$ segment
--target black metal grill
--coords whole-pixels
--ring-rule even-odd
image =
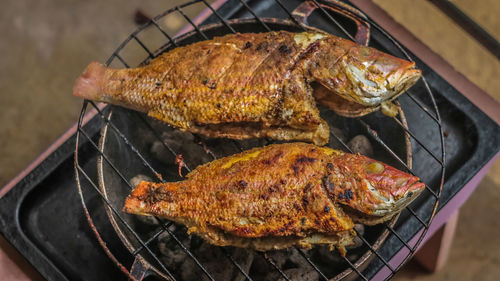
[[[93,108],[102,119],[103,127],[116,133],[126,149],[130,150],[149,171],[156,176],[158,181],[165,182],[159,173],[141,150],[130,141],[128,136],[119,129],[109,118],[115,107],[99,105],[85,99],[78,124],[75,164],[76,177],[83,207],[95,234],[109,255],[131,278],[141,280],[144,276],[144,270],[139,274],[141,264],[134,263],[133,268],[128,271],[105,245],[98,231],[93,224],[81,185],[89,183],[93,193],[97,192],[113,214],[138,242],[139,246],[134,248],[131,255],[135,258],[143,254],[150,256],[154,267],[163,275],[175,280],[175,276],[161,260],[151,247],[152,242],[156,241],[161,234],[168,233],[210,280],[215,280],[204,265],[182,242],[171,229],[172,222],[161,220],[158,229],[150,237],[142,237],[123,217],[122,213],[113,206],[99,187],[98,179],[89,176],[88,166],[82,165],[79,156],[79,143],[89,142],[99,156],[121,179],[132,190],[131,185],[120,169],[113,163],[113,159],[106,154],[90,133],[85,131],[82,120],[87,111]],[[412,205],[405,208],[406,215],[400,217],[398,223],[404,220],[416,220],[420,225],[417,239],[404,235],[395,227],[389,223],[384,223],[384,228],[399,241],[399,247],[405,248],[407,252],[400,263],[392,265],[380,250],[374,248],[362,234],[358,233],[364,245],[376,258],[380,262],[390,271],[388,278],[395,274],[412,255],[424,237],[437,209],[445,174],[445,153],[443,131],[436,101],[426,80],[425,73],[419,83],[424,83],[418,92],[408,91],[401,97],[408,97],[415,107],[434,121],[435,129],[439,133],[440,143],[437,149],[425,144],[424,138],[406,127],[404,122],[395,117],[391,119],[411,138],[414,149],[423,149],[440,168],[439,179],[434,186],[426,186],[426,194],[420,195],[427,200],[432,200],[431,207],[414,210]],[[193,5],[201,3],[214,14],[211,16],[227,29],[227,33],[235,33],[237,29],[231,20],[226,19],[203,0],[195,0],[173,8],[159,15],[130,35],[115,51],[105,65],[119,63],[128,68],[135,65],[125,59],[124,48],[135,41],[147,57],[141,63],[145,63],[165,51],[178,46],[177,37],[171,35],[162,28],[159,20],[169,15],[178,14],[187,21],[192,30],[192,36],[196,36],[197,40],[210,39],[203,30],[202,25],[195,24],[191,18],[183,11]],[[385,152],[410,173],[419,176],[385,141],[377,133],[367,121],[362,118],[354,118],[371,138],[382,147]],[[319,13],[334,27],[342,32],[344,36],[352,40],[356,40],[333,14],[325,9],[322,5],[333,5],[337,8],[345,9],[344,4],[331,1],[313,1],[308,2],[318,7]],[[150,50],[139,36],[143,30],[154,28],[163,35],[165,42],[158,50]],[[352,273],[362,280],[369,280],[368,276],[364,274],[357,260],[351,260],[347,257],[342,257],[346,265],[346,271],[336,276],[336,281]],[[252,15],[256,28],[268,31],[272,30],[267,20],[259,16],[259,12],[253,10],[250,4],[243,0],[239,0],[241,7]],[[399,53],[395,53],[411,61],[411,55],[394,39],[370,19],[363,17],[367,24],[374,28],[395,46]],[[150,130],[174,157],[179,154],[170,145],[162,140],[159,132],[152,127],[148,119],[138,113],[134,113],[141,121],[142,125]],[[277,0],[275,2],[297,28],[305,29],[293,14],[289,5]],[[319,275],[323,281],[333,277],[326,275],[305,252],[299,249],[299,253],[305,260]],[[222,248],[225,255],[247,280],[252,280],[248,273],[238,263],[226,249]],[[286,280],[291,280],[280,267],[265,253],[261,253],[266,261]],[[352,152],[347,144],[331,130],[331,137],[340,143],[346,151]],[[243,150],[236,141],[232,141],[239,151]],[[185,170],[191,171],[191,163],[186,163]],[[213,152],[210,157],[215,160]]]

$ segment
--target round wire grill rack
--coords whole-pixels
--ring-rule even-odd
[[[106,106],[85,99],[78,124],[75,158],[75,170],[78,189],[85,214],[94,233],[108,256],[133,280],[141,280],[149,273],[154,272],[156,276],[177,280],[176,274],[157,255],[151,245],[164,233],[168,233],[210,281],[215,279],[203,263],[182,242],[171,229],[172,222],[161,220],[155,233],[145,238],[124,218],[120,210],[113,206],[103,189],[99,178],[93,176],[88,164],[83,161],[79,151],[82,143],[89,142],[100,161],[105,162],[116,175],[132,190],[132,186],[113,160],[103,149],[103,144],[98,142],[95,135],[88,132],[85,126],[84,117],[88,111],[96,111],[101,120],[102,133],[105,137],[107,129],[113,131],[124,146],[160,181],[164,182],[159,172],[140,148],[134,144],[123,130],[113,122],[111,117],[114,107]],[[188,16],[186,10],[195,5],[203,5],[226,33],[234,33],[238,31],[238,22],[254,22],[255,32],[270,31],[276,28],[275,21],[291,25],[298,30],[304,30],[310,27],[305,25],[307,17],[312,13],[340,32],[338,35],[360,43],[368,44],[368,39],[376,32],[395,47],[393,55],[400,56],[412,61],[410,54],[393,38],[366,16],[351,6],[335,0],[314,0],[292,5],[279,0],[266,1],[277,5],[280,10],[276,12],[284,17],[271,19],[262,17],[244,0],[235,1],[252,17],[242,20],[225,18],[204,0],[195,0],[175,7],[155,17],[132,33],[115,51],[107,61],[106,65],[129,67],[145,63],[165,51],[179,46],[179,38],[191,37],[194,41],[211,39],[205,32],[206,24],[199,23]],[[407,207],[399,217],[381,225],[389,236],[386,240],[391,240],[392,254],[369,241],[362,233],[357,233],[363,244],[372,257],[371,264],[379,264],[385,279],[391,278],[413,254],[423,240],[437,209],[445,174],[445,152],[444,139],[438,107],[424,74],[418,87],[414,87],[397,99],[406,99],[404,104],[415,108],[424,115],[431,119],[434,125],[433,132],[438,133],[440,143],[431,147],[426,141],[425,136],[420,136],[410,130],[403,118],[393,118],[389,119],[411,139],[409,154],[416,150],[423,151],[439,170],[437,179],[432,186],[427,185],[425,191],[420,197],[432,202],[425,209],[414,204]],[[136,246],[130,245],[131,254],[135,261],[130,269],[109,249],[92,219],[91,211],[85,198],[85,192],[95,192],[106,206],[110,219],[124,229],[137,241]],[[411,155],[406,161],[378,133],[370,122],[364,118],[353,119],[378,146],[403,169],[416,176],[421,176],[411,168]],[[357,259],[341,256],[347,269],[334,277],[335,280],[352,279],[368,280],[375,275],[366,271],[366,265]],[[169,16],[176,16],[185,20],[187,27],[175,35],[165,30],[164,19]],[[317,274],[321,280],[330,280],[331,276],[324,272],[310,257],[304,250],[297,251]],[[173,156],[180,154],[161,139],[160,135],[143,116],[138,116],[141,121],[163,144]],[[231,255],[228,251],[222,248],[225,255],[238,271],[248,280],[252,280],[251,276]],[[292,280],[278,264],[266,254],[261,255],[284,280]],[[352,34],[339,17],[339,13],[356,23],[358,33]],[[330,136],[337,141],[345,151],[353,152],[340,135],[332,131]],[[404,224],[409,221],[418,225],[416,233],[412,236],[404,231]],[[158,36],[144,36],[148,41],[140,36],[154,29]],[[150,256],[151,264],[142,258],[142,254]],[[128,53],[126,49],[133,44],[137,47]],[[393,260],[394,252],[398,252],[399,259]],[[191,167],[187,162],[185,167],[189,172]],[[155,48],[148,47],[153,40]],[[366,41],[360,42],[364,36]],[[214,160],[216,155],[210,154]]]

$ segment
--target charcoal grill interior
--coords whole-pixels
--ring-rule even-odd
[[[185,230],[167,221],[161,221],[156,225],[148,225],[120,212],[120,207],[132,186],[129,182],[134,175],[145,174],[156,180],[180,180],[173,159],[180,153],[189,160],[191,152],[175,151],[167,139],[183,137],[174,133],[171,129],[138,113],[109,106],[102,110],[93,102],[84,101],[81,118],[90,107],[96,109],[104,124],[100,147],[79,122],[77,141],[89,142],[99,156],[100,182],[91,176],[88,163],[84,166],[79,158],[80,152],[75,153],[75,166],[84,208],[88,212],[88,192],[97,193],[101,197],[113,225],[118,231],[123,242],[128,246],[136,260],[129,274],[139,279],[151,274],[173,279],[180,279],[179,270],[161,260],[156,244],[160,236],[168,233],[206,278],[213,280],[215,275],[183,242],[178,236]],[[338,127],[348,138],[360,133],[370,137],[375,150],[374,158],[385,162],[411,173],[411,152],[422,150],[423,160],[434,168],[435,173],[418,174],[427,184],[427,188],[418,201],[405,209],[395,228],[396,218],[390,222],[366,229],[365,233],[358,233],[362,246],[349,252],[346,257],[336,256],[337,262],[321,263],[313,251],[298,251],[309,267],[323,280],[349,278],[358,278],[366,280],[370,277],[361,272],[372,259],[382,263],[394,274],[401,265],[389,265],[379,248],[382,241],[390,234],[390,239],[399,239],[400,247],[408,248],[407,258],[411,255],[425,233],[437,207],[444,177],[444,143],[440,117],[432,90],[424,78],[399,100],[404,112],[409,108],[428,119],[429,126],[423,136],[417,135],[411,123],[407,129],[404,119],[388,118],[378,112],[362,118],[348,119],[337,116],[332,112],[322,108],[321,113],[331,126]],[[275,2],[281,10],[273,10],[273,17],[281,20],[268,19],[242,1],[241,15],[233,14],[235,18],[250,18],[238,21],[226,20],[215,11],[211,19],[206,21],[212,25],[198,26],[182,11],[190,6],[200,2],[208,6],[205,1],[193,1],[165,12],[140,28],[124,41],[106,63],[116,67],[129,67],[144,63],[159,54],[174,47],[234,32],[263,32],[273,30],[301,31],[305,29],[292,14],[294,3]],[[201,153],[211,151],[206,156],[187,163],[188,171],[203,162],[238,152],[246,148],[268,144],[270,140],[258,140],[241,142],[197,138],[195,142]],[[318,7],[308,24],[342,37],[353,39],[357,28],[352,21],[338,14],[327,11],[328,7],[312,1]],[[412,60],[406,51],[372,22],[366,19],[373,27],[371,45],[388,52]],[[167,34],[158,23],[160,19],[172,13],[181,14],[191,26],[193,31],[177,38]],[[151,142],[155,137],[170,154],[170,160],[162,161],[150,153]],[[156,49],[148,48],[150,37],[142,38],[142,32],[154,30],[166,42]],[[269,267],[285,280],[291,279],[269,254],[261,254]],[[243,269],[227,249],[221,249],[234,266],[246,279],[252,279],[253,272]],[[343,138],[332,130],[330,147],[351,151]],[[408,242],[415,233],[399,231],[413,224],[420,224],[414,231],[422,230],[418,241]],[[137,50],[127,51],[132,44],[141,48],[144,56],[141,63]],[[322,4],[343,8],[342,4],[323,0]],[[108,254],[118,264],[126,264],[131,261],[118,261],[110,250]],[[168,138],[160,136],[164,131],[171,131]],[[90,190],[81,189],[83,181]],[[95,228],[94,233],[100,237],[99,231]],[[392,45],[392,50],[382,47]]]

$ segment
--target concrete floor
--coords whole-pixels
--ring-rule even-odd
[[[128,0],[85,1],[42,0],[38,1],[21,0],[4,2],[0,11],[0,55],[0,144],[0,187],[5,184],[27,165],[62,133],[76,122],[82,101],[71,96],[73,81],[91,60],[104,61],[116,47],[136,26],[133,21],[134,12],[139,8],[147,14],[154,15],[181,1],[149,1],[145,2]],[[428,274],[412,262],[393,280],[497,280],[500,275],[500,239],[496,237],[500,230],[500,224],[496,218],[500,215],[500,161],[498,161],[461,211],[456,238],[448,263],[440,273]],[[399,21],[450,62],[470,79],[500,101],[499,62],[448,20],[426,1],[398,0],[375,0]],[[473,0],[454,0],[498,38],[500,38],[500,2],[492,0],[478,2]],[[168,24],[175,29],[180,28],[185,22],[174,18]],[[188,12],[195,15],[196,9]]]
[[[145,13],[153,16],[182,1],[148,1],[146,5],[138,1],[79,1],[47,0],[35,1],[24,0],[5,3],[0,11],[0,31],[2,35],[0,42],[0,104],[2,108],[0,114],[0,187],[5,184],[45,149],[62,133],[75,123],[83,101],[71,95],[74,81],[89,62],[94,60],[104,62],[119,44],[137,27],[133,20],[136,10],[140,8]],[[177,18],[169,18],[173,30],[180,28],[187,23]],[[185,12],[195,16],[202,6]]]

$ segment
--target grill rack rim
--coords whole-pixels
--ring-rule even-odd
[[[432,193],[432,189],[427,188],[436,199],[436,203],[434,205],[434,209],[428,222],[420,221],[423,225],[424,232],[420,236],[414,247],[410,248],[410,254],[408,254],[404,261],[394,269],[385,261],[381,258],[384,264],[390,269],[392,273],[389,278],[398,270],[411,255],[414,251],[416,247],[422,240],[428,228],[437,209],[439,196],[444,182],[445,154],[443,133],[438,109],[433,95],[427,82],[423,76],[422,78],[432,102],[434,108],[435,116],[431,114],[430,110],[418,104],[423,111],[428,115],[435,120],[438,125],[440,132],[441,142],[442,162],[438,163],[442,165],[441,182],[436,194]],[[198,3],[204,3],[207,7],[211,7],[205,0],[194,0],[172,8],[154,18],[148,23],[140,27],[127,38],[117,49],[108,60],[107,64],[111,63],[116,58],[123,63],[125,67],[129,67],[123,58],[119,55],[119,51],[125,47],[130,40],[135,40],[147,52],[150,58],[154,55],[148,49],[140,40],[136,35],[148,26],[153,25],[157,27],[168,38],[170,42],[175,42],[161,28],[156,22],[159,18],[176,11],[182,14],[186,19],[192,25],[196,32],[200,33],[204,37],[203,33],[199,30],[197,25],[195,24],[182,12],[182,8]],[[373,26],[389,38],[401,51],[407,58],[411,60],[411,58],[401,46],[391,36],[386,33],[377,25],[369,19],[367,18],[371,25]],[[78,123],[77,138],[77,144],[80,137],[80,133],[85,134],[81,125],[81,121],[86,111],[89,101],[84,101],[80,118]],[[84,172],[78,162],[78,157],[75,151],[75,172],[77,175],[77,179],[78,187],[80,184],[78,176],[79,172]],[[364,123],[368,133],[378,141],[380,140],[383,145],[383,141],[379,139],[377,140],[376,132],[372,131],[368,124]],[[287,13],[292,21],[296,22],[291,13],[283,5],[280,0],[275,0]],[[353,266],[348,259],[347,261],[355,272],[356,271],[361,278],[367,280],[365,276],[358,271],[356,266]],[[89,103],[98,111],[100,111],[96,104],[92,102]],[[396,237],[404,244],[408,249],[408,246],[401,237]],[[256,20],[260,21],[260,18],[252,12]],[[217,18],[222,19],[213,8],[212,11],[219,17]],[[312,1],[316,5],[321,8],[317,1]],[[390,229],[393,234],[397,234],[397,232],[390,228]],[[412,215],[419,218],[415,213],[411,211]],[[414,101],[419,99],[410,96]],[[346,144],[342,142],[344,147],[348,148]],[[426,149],[433,157],[432,152],[431,151]],[[289,280],[286,276],[282,276],[287,280]],[[241,4],[246,1],[240,0]],[[372,250],[373,253],[377,254],[377,252]],[[223,21],[223,22],[227,27],[227,23]],[[78,149],[78,144],[76,147],[76,152]],[[328,1],[319,1],[322,2],[330,2]],[[415,139],[421,144],[416,138],[412,136]],[[410,133],[409,129],[406,133]],[[388,146],[389,152],[391,149]],[[81,203],[84,203],[83,198]],[[408,169],[411,173],[413,172],[409,169]],[[92,141],[89,137],[88,140]],[[210,279],[212,277],[208,275]],[[249,7],[245,4],[244,6]],[[172,45],[176,46],[175,43]],[[422,144],[421,146],[425,148]],[[370,248],[372,247],[368,244]]]

